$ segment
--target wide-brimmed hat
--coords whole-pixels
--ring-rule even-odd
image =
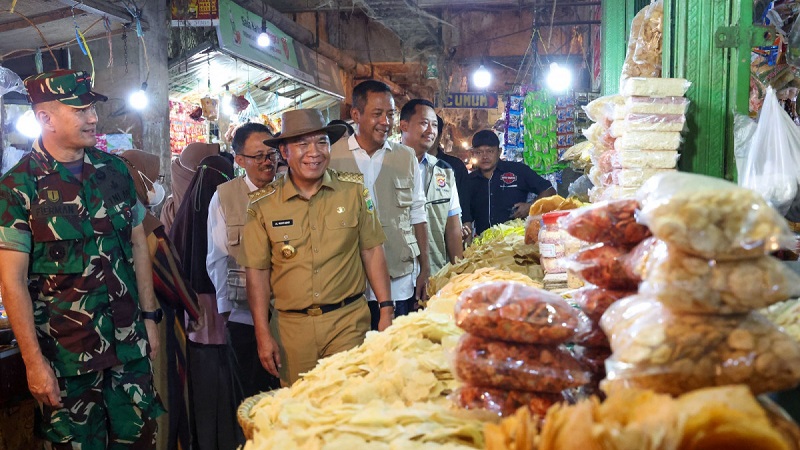
[[[98,101],[106,101],[108,97],[92,91],[92,82],[91,77],[87,72],[61,69],[30,76],[23,81],[32,105],[50,101],[58,101],[66,105],[76,108],[82,108],[90,105]]]
[[[332,144],[339,140],[347,130],[346,126],[340,124],[326,125],[322,115],[317,109],[300,109],[282,113],[281,130],[279,137],[268,139],[263,141],[266,146],[277,148],[279,144],[288,139],[322,131],[328,135]]]

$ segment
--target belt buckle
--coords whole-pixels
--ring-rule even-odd
[[[314,307],[311,307],[307,309],[307,314],[310,316],[320,316],[323,314],[322,309],[318,306]]]

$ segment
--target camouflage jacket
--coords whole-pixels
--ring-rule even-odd
[[[94,148],[85,148],[82,181],[77,180],[66,167],[51,157],[37,140],[33,150],[0,179],[0,247],[29,253],[29,289],[33,303],[34,320],[41,349],[59,377],[80,375],[146,356],[148,351],[145,326],[141,318],[133,261],[131,229],[143,221],[144,208],[137,200],[133,183],[122,160]]]

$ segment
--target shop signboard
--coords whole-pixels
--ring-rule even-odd
[[[214,26],[219,23],[219,15],[218,0],[185,0],[181,1],[173,0],[171,10],[171,26],[192,26],[203,27]]]
[[[238,5],[232,0],[219,0],[220,18],[218,29],[218,35],[220,46],[223,50],[256,64],[264,66],[280,74],[307,84],[343,98],[343,91],[340,72],[336,63],[314,52],[292,38],[270,22],[266,22],[266,31],[270,38],[270,46],[260,47],[257,43],[257,38],[262,30],[262,17]]]
[[[498,94],[494,93],[478,93],[462,92],[460,93],[449,93],[446,97],[443,107],[446,108],[484,109],[496,109],[498,106]]]

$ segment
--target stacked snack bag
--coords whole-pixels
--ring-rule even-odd
[[[574,355],[592,371],[594,381],[599,382],[605,375],[604,363],[611,353],[609,342],[599,325],[600,318],[611,304],[627,296],[635,294],[640,280],[630,265],[630,255],[635,254],[642,242],[646,242],[650,235],[647,227],[637,223],[634,214],[638,207],[638,202],[632,198],[603,202],[576,210],[561,219],[561,227],[575,238],[592,244],[571,257],[568,263],[569,269],[590,284],[572,294],[573,300],[592,322],[592,331],[576,340],[577,345],[572,348]]]
[[[656,0],[639,12],[633,20],[626,57],[620,82],[620,94],[599,98],[585,107],[588,118],[596,122],[584,133],[594,146],[592,153],[593,167],[588,174],[595,187],[590,191],[590,201],[595,202],[614,199],[633,197],[637,189],[648,179],[659,172],[674,170],[677,164],[682,131],[684,130],[689,102],[684,96],[691,83],[684,79],[661,78],[661,55],[663,12],[662,1]]]
[[[457,378],[465,383],[454,395],[456,402],[462,407],[487,409],[501,415],[511,414],[521,406],[528,406],[534,414],[543,415],[550,406],[563,399],[561,392],[589,384],[591,376],[563,344],[578,338],[589,331],[588,319],[559,296],[541,289],[515,282],[489,282],[473,286],[462,293],[455,307],[456,324],[467,332],[460,340],[456,349],[454,372]]]
[[[754,310],[800,295],[800,277],[768,253],[793,244],[793,237],[784,219],[755,192],[725,181],[700,175],[673,172],[660,174],[649,180],[637,194],[641,207],[637,219],[648,226],[654,237],[643,242],[631,256],[626,268],[642,279],[638,294],[621,300],[610,306],[602,318],[601,326],[609,338],[613,354],[605,364],[608,372],[604,387],[607,392],[619,387],[645,388],[676,395],[704,387],[745,383],[756,394],[790,388],[800,382],[800,345]]]

